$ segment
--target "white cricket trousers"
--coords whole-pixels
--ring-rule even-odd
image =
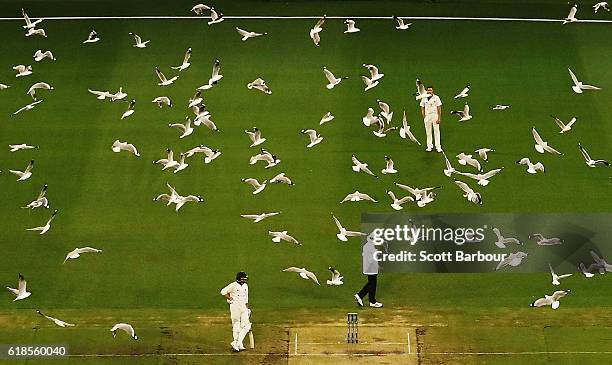
[[[424,120],[425,128],[427,139],[427,148],[431,150],[434,146],[432,140],[432,128],[433,130],[433,139],[435,139],[435,145],[436,149],[442,149],[440,139],[440,125],[435,121],[439,118],[437,114],[426,114]]]
[[[250,331],[251,325],[249,317],[249,311],[245,304],[246,303],[237,302],[230,304],[230,311],[232,324],[233,336],[233,340],[239,347],[243,347],[243,341],[247,333]]]

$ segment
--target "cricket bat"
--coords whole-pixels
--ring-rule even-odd
[[[255,348],[255,345],[253,333],[251,330],[248,335],[249,335],[250,348],[253,349]]]

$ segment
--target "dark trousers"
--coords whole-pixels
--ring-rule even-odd
[[[376,274],[372,275],[367,275],[368,280],[367,282],[358,294],[361,298],[363,298],[367,295],[368,295],[368,299],[370,303],[376,303],[376,301],[377,275]]]

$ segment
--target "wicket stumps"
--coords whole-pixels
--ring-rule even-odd
[[[347,316],[348,333],[347,334],[347,343],[358,343],[358,313],[348,313]]]

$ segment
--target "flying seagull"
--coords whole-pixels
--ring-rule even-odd
[[[357,191],[353,192],[355,193],[351,193],[346,196],[340,203],[344,203],[348,201],[354,202],[366,200],[372,202],[377,202],[377,201],[367,194]]]
[[[491,170],[485,173],[474,174],[470,173],[466,173],[457,171],[456,173],[476,180],[478,181],[478,185],[485,186],[489,184],[489,179],[497,174],[501,171],[502,171],[503,167]]]
[[[56,59],[51,51],[48,50],[44,52],[43,51],[39,49],[40,50],[37,50],[33,56],[35,61],[38,62],[42,61],[43,59],[48,58],[53,61],[57,60]]]
[[[593,160],[590,156],[589,154],[583,146],[579,143],[578,142],[578,146],[580,151],[582,155],[585,160],[585,162],[588,166],[592,168],[598,166],[596,165],[601,165],[610,166],[610,162],[606,160],[601,159]]]
[[[244,218],[250,219],[254,222],[252,223],[257,223],[265,219],[266,218],[274,216],[279,214],[282,212],[271,212],[271,213],[251,214],[245,214],[239,215]]]
[[[346,19],[344,22],[345,25],[347,25],[347,30],[344,31],[345,35],[347,33],[355,33],[360,31],[360,29],[355,26],[355,21],[351,19]]]
[[[133,47],[140,48],[146,48],[147,44],[151,41],[148,40],[143,42],[140,36],[131,32],[128,34],[133,36],[135,40],[135,45],[134,43]]]
[[[267,86],[266,81],[261,78],[257,78],[252,82],[247,84],[247,88],[249,89],[253,89],[259,90],[265,93],[266,94],[270,94],[272,93],[271,89]]]
[[[323,139],[323,138],[316,130],[312,129],[302,129],[300,133],[308,135],[310,141],[306,148],[310,148],[320,143]]]
[[[184,56],[184,59],[181,65],[171,67],[171,68],[179,71],[179,72],[186,69],[191,65],[189,61],[192,51],[191,47],[189,47],[186,52]]]
[[[396,29],[401,30],[405,30],[409,28],[412,24],[413,23],[405,23],[403,19],[396,16],[393,16],[393,18],[398,24],[396,27]]]
[[[30,209],[34,209],[40,207],[49,208],[48,198],[47,200],[46,195],[46,194],[48,187],[46,183],[41,190],[38,196],[35,200],[31,202],[27,205],[21,208]]]
[[[464,166],[469,165],[475,168],[479,171],[482,171],[482,169],[479,161],[472,157],[472,155],[467,155],[463,152],[457,155],[456,155],[459,164]]]
[[[570,293],[570,290],[559,290],[561,291],[556,291],[551,295],[546,295],[542,298],[538,299],[529,305],[532,307],[539,307],[551,305],[552,309],[557,309],[560,304],[559,299],[565,296]]]
[[[528,169],[527,170],[528,173],[532,174],[536,174],[538,171],[545,172],[545,168],[543,164],[541,162],[533,163],[532,163],[530,159],[526,157],[523,158],[517,161],[517,164],[522,165],[527,165]]]
[[[608,3],[605,1],[601,2],[599,2],[594,5],[593,4],[594,13],[597,13],[600,8],[602,8],[607,11],[609,12],[610,11],[610,7]]]
[[[532,134],[534,139],[536,143],[534,146],[536,151],[539,153],[544,154],[542,153],[548,152],[554,154],[561,154],[559,155],[563,154],[548,145],[548,142],[543,141],[543,140],[535,128],[536,127],[532,127]]]
[[[396,210],[402,210],[403,208],[403,204],[414,201],[414,198],[411,196],[406,196],[400,199],[396,197],[396,196],[393,191],[387,191],[387,193],[391,198],[393,202],[392,201],[391,207]]]
[[[296,244],[297,245],[302,245],[298,242],[299,241],[287,233],[289,232],[285,230],[286,231],[268,231],[269,235],[273,237],[272,240],[273,242],[278,243],[282,241],[282,240],[285,241]]]
[[[337,219],[333,213],[332,212],[332,216],[337,227],[338,227],[339,231],[336,235],[339,240],[344,242],[348,241],[348,237],[357,237],[364,236],[367,234],[366,233],[355,231],[351,231],[342,226],[338,219]]]
[[[61,327],[73,327],[76,325],[61,320],[53,317],[48,316],[44,314],[39,310],[36,310],[36,312],[40,315],[53,322],[58,326]]]
[[[348,78],[348,76],[340,77],[335,77],[335,75],[329,70],[324,66],[323,69],[324,75],[328,81],[329,82],[326,86],[326,88],[331,90],[343,80]]]
[[[309,280],[309,279],[313,281],[318,285],[320,285],[320,284],[315,274],[309,271],[305,268],[290,267],[281,271],[286,272],[293,272],[298,273],[300,277],[304,279]]]
[[[576,93],[581,94],[579,93],[583,93],[583,90],[601,90],[601,88],[583,83],[583,82],[579,81],[572,70],[568,68],[571,77],[574,84],[574,86],[572,86],[572,90]]]
[[[577,17],[576,19],[577,6],[575,3],[570,10],[568,15],[567,17],[563,19],[563,24],[565,24],[578,21]]]
[[[26,281],[23,276],[19,272],[18,281],[18,289],[7,287],[6,288],[13,293],[16,297],[12,302],[24,299],[30,296],[32,292],[27,292],[26,285],[27,285]]]
[[[113,333],[113,337],[115,338],[118,330],[121,330],[127,333],[131,337],[135,340],[139,339],[138,338],[132,325],[124,323],[119,323],[114,325],[110,331]]]
[[[135,106],[136,100],[134,99],[132,99],[128,106],[127,110],[123,113],[120,119],[122,120],[134,114],[135,110]]]
[[[322,125],[331,121],[335,118],[331,112],[327,112],[321,119],[319,123],[321,125]]]
[[[76,248],[68,253],[63,263],[64,263],[69,259],[74,259],[79,258],[81,254],[86,253],[98,253],[102,252],[102,250],[94,248],[88,246],[86,247],[80,248]]]
[[[491,152],[495,152],[495,149],[485,148],[481,148],[474,151],[479,154],[480,157],[483,161],[488,162],[488,153]]]
[[[37,227],[26,229],[29,231],[40,231],[40,235],[44,234],[50,229],[52,220],[53,220],[58,212],[58,211],[56,208],[55,210],[44,226]]]
[[[287,177],[283,171],[272,178],[269,182],[272,183],[284,183],[288,185],[294,185],[293,181],[288,177]]]
[[[267,138],[262,138],[261,136],[261,132],[257,127],[253,127],[251,131],[247,130],[243,131],[248,135],[252,143],[250,146],[251,147],[257,146],[265,142]]]
[[[90,43],[95,43],[99,41],[100,39],[98,36],[97,32],[94,30],[92,30],[89,34],[86,40],[81,43],[85,44]]]
[[[111,148],[113,152],[118,153],[123,150],[126,151],[133,153],[135,156],[140,157],[140,155],[136,148],[133,144],[126,142],[120,142],[119,140],[115,140]]]
[[[398,172],[394,167],[394,163],[392,159],[388,156],[385,155],[384,158],[386,162],[386,167],[382,170],[381,171],[382,174],[394,174]]]
[[[499,270],[501,268],[508,266],[516,267],[520,265],[523,259],[528,256],[528,254],[524,252],[518,251],[517,252],[506,255],[504,259],[500,261],[495,270]]]
[[[562,134],[570,130],[571,130],[572,125],[576,122],[576,117],[574,117],[566,124],[557,117],[552,115],[551,116],[559,127],[561,129],[560,133]]]
[[[242,178],[241,181],[250,185],[254,188],[254,190],[252,194],[255,195],[259,193],[264,190],[266,186],[267,180],[264,180],[264,181],[260,183],[257,179],[253,178]]]
[[[492,229],[495,234],[497,238],[497,239],[494,243],[497,247],[502,248],[506,248],[506,245],[510,244],[514,244],[521,245],[523,244],[516,238],[512,237],[505,237],[503,236],[498,228],[494,227]]]
[[[467,85],[460,93],[454,96],[455,99],[460,98],[468,97],[468,94],[470,90],[470,85]]]
[[[473,116],[470,113],[470,109],[468,104],[466,103],[463,110],[461,111],[451,111],[451,114],[454,114],[459,115],[460,119],[457,121],[462,122],[467,121],[471,119],[472,119]]]
[[[327,285],[342,285],[343,283],[341,273],[336,269],[330,266],[328,269],[332,274],[331,280],[326,280]]]
[[[326,15],[322,15],[324,16],[318,20],[314,27],[310,30],[309,34],[315,45],[318,46],[320,45],[320,33],[323,29],[322,26],[326,19]]]
[[[241,40],[244,41],[248,40],[248,39],[260,36],[267,35],[267,33],[260,33],[249,31],[244,30],[238,27],[235,27],[236,31],[242,36]]]
[[[23,181],[29,179],[32,175],[32,171],[34,163],[34,160],[30,160],[25,170],[23,171],[13,170],[8,170],[20,178],[16,181]]]
[[[379,177],[373,173],[368,167],[368,163],[363,163],[358,160],[354,154],[351,157],[353,165],[351,167],[354,172],[358,172],[362,171],[368,174],[377,178]]]
[[[399,130],[399,134],[401,138],[406,139],[407,136],[412,142],[413,142],[419,145],[421,145],[421,144],[416,138],[410,130],[411,127],[408,125],[405,111],[404,109],[403,114],[402,126]]]
[[[26,110],[30,110],[35,109],[33,108],[44,100],[42,99],[35,101],[19,109],[12,114],[12,115],[16,115]]]
[[[556,286],[560,285],[560,283],[559,279],[561,279],[569,277],[573,275],[572,273],[559,275],[555,273],[551,264],[549,262],[549,268],[551,273],[552,279],[552,284]]]
[[[482,205],[483,202],[480,193],[476,192],[465,183],[461,181],[457,180],[454,180],[455,184],[464,192],[463,197],[465,197],[468,201],[478,205]]]
[[[156,65],[155,70],[156,74],[158,78],[161,81],[157,84],[160,86],[167,86],[171,84],[179,78],[179,75],[177,75],[171,78],[172,79],[167,79],[165,75],[161,72],[159,68]]]
[[[31,29],[35,28],[38,24],[44,20],[43,18],[38,19],[34,21],[33,22],[22,7],[22,15],[26,24],[26,25],[22,27],[25,29]]]
[[[548,238],[544,237],[543,235],[538,233],[535,233],[529,236],[529,237],[536,240],[536,243],[541,246],[545,246],[558,245],[563,243],[563,241],[559,238],[554,237]]]

